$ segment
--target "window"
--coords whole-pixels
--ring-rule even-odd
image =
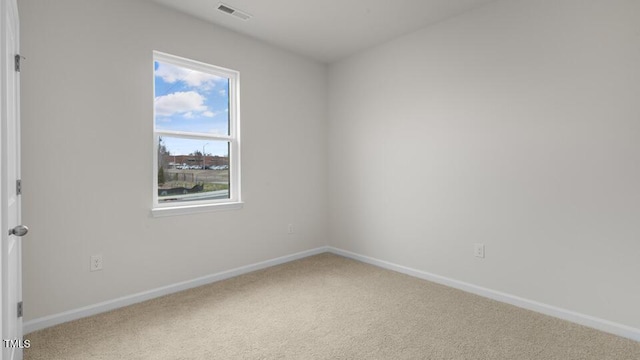
[[[239,72],[154,51],[154,132],[153,215],[166,215],[240,207],[241,202],[240,195],[239,98]]]

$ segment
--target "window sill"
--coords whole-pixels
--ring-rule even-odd
[[[235,202],[231,203],[208,204],[165,207],[154,208],[150,211],[153,217],[160,217],[184,215],[219,211],[238,210],[243,208],[243,202]]]

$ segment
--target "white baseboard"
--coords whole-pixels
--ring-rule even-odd
[[[605,332],[640,342],[640,329],[568,310],[512,295],[430,273],[403,266],[333,247],[328,247],[329,252],[383,268],[444,285],[522,308],[582,325]]]
[[[326,252],[329,250],[326,246],[317,248],[260,262],[213,274],[182,282],[158,288],[111,300],[56,314],[26,321],[23,326],[23,331],[25,334],[63,323],[98,314],[155,298],[238,276],[247,273]]]
[[[227,279],[254,271],[327,252],[342,256],[418,278],[441,284],[467,292],[540,313],[565,320],[640,342],[640,329],[541,303],[516,296],[411,268],[333,247],[325,246],[225,271],[123,297],[76,309],[70,310],[65,312],[31,320],[24,323],[23,328],[25,334],[63,323],[108,311],[177,292]]]

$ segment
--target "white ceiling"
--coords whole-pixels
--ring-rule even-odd
[[[221,0],[151,0],[166,6],[278,46],[323,62],[330,62],[338,60],[359,51],[464,12],[495,0],[267,0],[222,0],[225,4],[252,15],[251,19],[244,21],[216,9]]]

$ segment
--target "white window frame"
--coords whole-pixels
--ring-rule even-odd
[[[153,109],[153,186],[153,196],[152,213],[153,217],[179,215],[212,211],[238,209],[242,208],[241,191],[240,148],[240,111],[239,88],[240,75],[238,71],[228,69],[160,52],[154,50],[152,66],[157,61],[215,75],[229,79],[229,135],[221,135],[202,133],[193,133],[178,131],[156,130],[155,111],[155,100]],[[158,193],[158,149],[160,136],[168,136],[203,140],[224,141],[229,143],[229,198],[183,202],[160,203]],[[154,71],[153,86],[155,99],[155,73]]]

